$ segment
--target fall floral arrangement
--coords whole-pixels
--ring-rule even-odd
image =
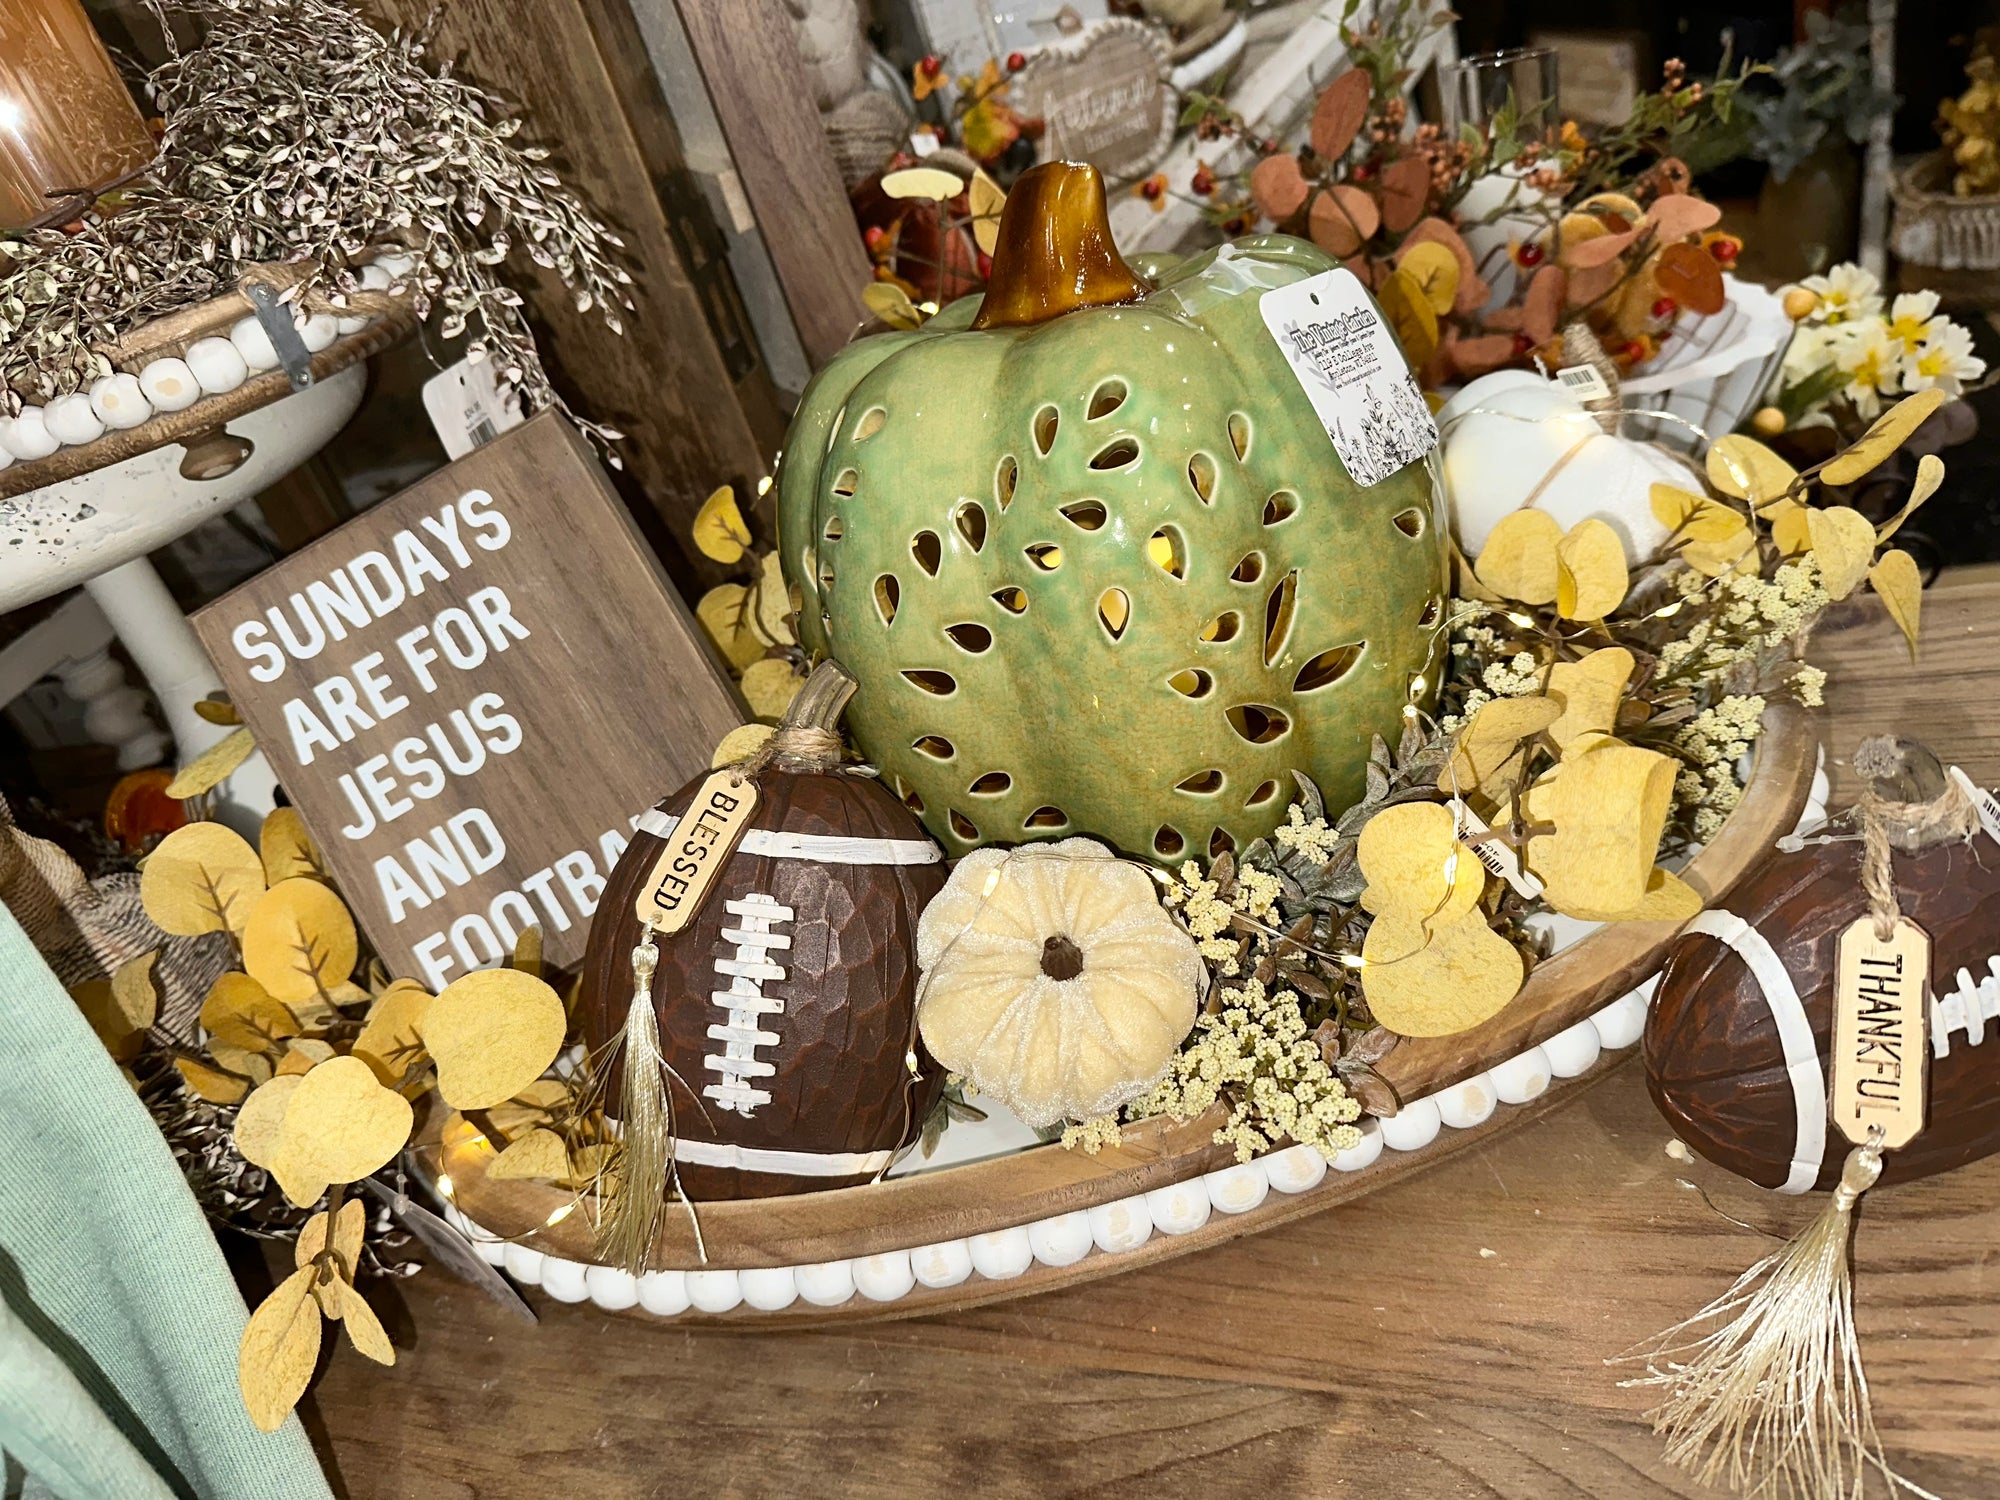
[[[1985,362],[1973,354],[1972,332],[1939,311],[1939,295],[1932,291],[1905,292],[1886,299],[1877,278],[1859,265],[1847,262],[1806,280],[1787,294],[1787,310],[1799,317],[1771,401],[1781,422],[1770,424],[1779,432],[1814,414],[1847,430],[1873,419],[1884,405],[1910,393],[1936,389],[1956,398],[1986,373]]]
[[[498,382],[538,407],[559,403],[541,363],[520,297],[498,270],[517,255],[561,278],[581,310],[598,309],[614,332],[630,302],[617,238],[546,166],[547,150],[517,141],[521,124],[487,91],[431,61],[425,33],[379,32],[346,0],[148,0],[171,54],[144,82],[165,123],[158,156],[148,175],[105,199],[71,225],[22,234],[0,246],[0,393],[13,414],[25,397],[53,399],[112,373],[106,350],[142,323],[221,297],[256,266],[278,262],[305,271],[283,298],[300,307],[343,309],[367,289],[411,298],[420,316],[440,309],[442,336],[470,335],[468,358],[492,360]],[[387,249],[399,271],[364,283],[364,260]],[[177,22],[199,32],[201,44],[183,51],[175,42]],[[601,440],[618,434],[584,423]]]
[[[1192,185],[1225,233],[1240,233],[1260,221],[1313,240],[1370,285],[1427,388],[1560,355],[1560,331],[1581,320],[1592,326],[1621,370],[1653,359],[1683,310],[1706,315],[1725,306],[1724,270],[1736,260],[1741,242],[1716,229],[1720,212],[1691,193],[1688,161],[1725,128],[1747,70],[1703,83],[1669,62],[1662,88],[1639,99],[1627,123],[1589,140],[1571,123],[1531,130],[1513,110],[1502,111],[1485,131],[1468,126],[1457,137],[1428,122],[1411,129],[1404,95],[1408,60],[1426,32],[1453,19],[1431,0],[1399,0],[1362,27],[1343,31],[1355,67],[1329,83],[1315,104],[1307,140],[1295,146],[1255,137],[1223,98],[1193,95],[1185,118],[1203,139],[1242,141],[1257,153],[1255,165],[1238,179],[1203,168]]]

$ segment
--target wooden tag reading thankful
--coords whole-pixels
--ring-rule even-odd
[[[687,810],[680,817],[636,900],[637,919],[664,935],[676,934],[690,923],[702,908],[718,877],[744,835],[758,800],[757,784],[734,768],[723,768],[705,779]]]
[[[1922,928],[1907,918],[1899,919],[1888,942],[1878,939],[1873,918],[1865,915],[1842,932],[1837,950],[1830,1105],[1833,1121],[1851,1143],[1864,1144],[1873,1125],[1885,1129],[1884,1149],[1897,1149],[1912,1140],[1925,1125],[1928,1046],[1927,1034],[1931,941]]]

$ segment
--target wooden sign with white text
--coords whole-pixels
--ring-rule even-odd
[[[199,612],[193,621],[233,700],[325,855],[330,873],[391,973],[419,978],[433,989],[508,954],[520,930],[539,924],[547,962],[564,967],[580,962],[595,904],[639,814],[707,768],[715,744],[745,718],[726,677],[579,435],[553,413],[514,429],[292,555]]]

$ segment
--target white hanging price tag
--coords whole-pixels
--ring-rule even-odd
[[[1491,833],[1491,827],[1460,799],[1453,799],[1448,805],[1453,812],[1456,837],[1490,873],[1506,881],[1515,892],[1525,898],[1532,899],[1541,895],[1545,888],[1538,878],[1523,866],[1516,851],[1509,845],[1497,839],[1480,837]]]
[[[1589,364],[1564,368],[1557,372],[1556,379],[1565,390],[1579,401],[1584,403],[1610,399],[1613,393],[1597,369]]]
[[[1953,765],[1948,768],[1947,774],[1973,804],[1982,826],[1989,837],[2000,843],[2000,801],[1990,792],[1974,783],[1960,767]]]

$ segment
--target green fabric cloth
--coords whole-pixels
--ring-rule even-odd
[[[148,1113],[9,911],[0,911],[0,1226],[0,1451],[8,1454],[9,1491],[24,1471],[31,1479],[22,1493],[81,1500],[332,1500],[297,1418],[272,1435],[258,1432],[241,1406],[235,1362],[247,1311],[208,1226]]]

